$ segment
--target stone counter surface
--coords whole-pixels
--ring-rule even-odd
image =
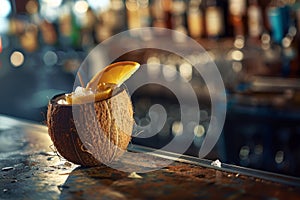
[[[84,168],[73,164],[63,159],[57,155],[50,139],[47,133],[47,127],[10,118],[4,116],[0,116],[0,199],[81,199],[232,199],[264,199],[269,200],[286,199],[300,199],[300,187],[273,182],[253,176],[244,175],[238,171],[234,172],[229,172],[199,165],[180,162],[175,162],[169,166],[155,171],[136,175],[116,170],[103,166],[88,168]],[[132,166],[137,165],[144,165],[138,161],[128,159],[127,164]],[[158,162],[162,158],[157,158]]]

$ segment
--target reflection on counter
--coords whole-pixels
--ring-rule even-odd
[[[206,53],[191,51],[189,59],[201,64],[208,62],[206,56],[207,52],[220,71],[226,88],[228,104],[227,117],[222,136],[213,151],[207,156],[211,159],[219,159],[223,162],[292,175],[299,176],[300,157],[298,144],[300,132],[298,123],[300,117],[300,2],[295,0],[247,0],[107,0],[103,1],[83,0],[72,1],[68,0],[0,0],[0,89],[4,96],[0,101],[0,113],[36,121],[41,123],[45,121],[46,106],[50,98],[56,94],[72,91],[77,70],[90,51],[99,43],[122,31],[150,26],[172,29],[188,35],[194,39],[206,49]],[[201,76],[187,60],[171,53],[153,49],[142,49],[124,55],[117,60],[132,60],[148,65],[143,78],[152,77],[166,81],[180,87],[183,80],[189,82],[197,93],[200,110],[200,121],[190,123],[187,131],[194,135],[193,143],[186,153],[190,155],[197,156],[209,126],[211,111],[211,103],[206,85]],[[174,95],[165,88],[155,85],[148,85],[138,89],[132,96],[135,112],[135,120],[138,125],[145,126],[152,120],[159,120],[161,114],[158,109],[150,109],[152,105],[162,104],[167,114],[165,123],[154,137],[146,138],[133,138],[134,143],[157,148],[164,146],[176,135],[182,134],[183,130],[178,101]],[[174,34],[171,41],[184,47],[184,41]],[[146,33],[139,36],[142,41],[148,41],[152,36]],[[118,51],[119,46],[110,46],[111,53]],[[184,105],[186,110],[193,109],[188,105]],[[135,134],[140,134],[137,129]]]

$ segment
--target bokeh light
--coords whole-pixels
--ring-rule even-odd
[[[2,18],[6,17],[10,14],[12,10],[11,3],[10,4],[9,0],[0,0],[0,6],[1,4],[0,9],[0,18]]]
[[[88,3],[85,1],[83,0],[79,0],[81,1],[77,1],[74,5],[74,8],[75,12],[79,14],[83,14],[83,13],[87,12],[87,11],[89,7]]]
[[[179,68],[180,74],[184,80],[185,79],[186,81],[190,81],[192,78],[193,69],[191,64],[187,63],[182,63],[184,64],[181,64]]]
[[[108,8],[109,8],[110,4],[110,0],[103,0],[99,1],[93,0],[88,0],[88,3],[92,9],[97,10],[104,10]]]
[[[199,137],[199,138],[204,136],[205,130],[204,126],[202,125],[196,125],[194,128],[194,133],[195,137]]]
[[[170,82],[175,80],[176,78],[177,73],[176,66],[169,64],[171,65],[164,65],[163,68],[163,74],[166,80]]]
[[[52,66],[56,64],[58,60],[58,57],[56,53],[52,51],[48,51],[44,54],[43,59],[44,63],[48,66]]]
[[[62,4],[62,0],[42,0],[43,3],[48,4],[46,5],[52,8],[56,8],[58,7]]]
[[[172,131],[173,135],[182,135],[183,133],[183,126],[182,122],[178,121],[175,121],[172,125]]]
[[[153,57],[149,57],[147,61],[147,71],[150,77],[157,77],[161,72],[160,59],[158,57],[152,56]]]
[[[11,54],[10,58],[11,64],[15,67],[19,67],[23,64],[25,59],[23,53],[22,53],[19,51],[15,51]]]

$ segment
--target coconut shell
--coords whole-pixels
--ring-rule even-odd
[[[64,95],[58,95],[52,98],[48,105],[47,120],[48,132],[59,154],[71,162],[84,166],[96,166],[102,163],[107,164],[119,158],[127,147],[130,141],[134,122],[132,104],[130,98],[125,90],[122,90],[108,99],[96,102],[74,105],[59,104],[58,101],[66,96]]]

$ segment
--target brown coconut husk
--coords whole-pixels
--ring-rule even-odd
[[[131,134],[134,122],[132,104],[130,98],[125,90],[122,90],[108,99],[95,102],[74,105],[60,104],[57,102],[65,97],[65,95],[58,95],[52,98],[48,106],[47,118],[48,132],[59,154],[71,162],[84,166],[96,166],[102,163],[106,164],[118,159],[126,149],[131,139]]]

